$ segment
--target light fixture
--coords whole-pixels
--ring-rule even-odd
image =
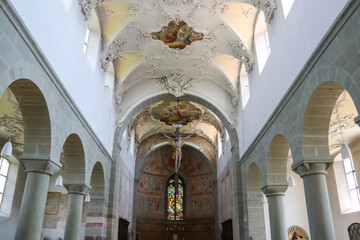
[[[61,173],[59,173],[59,175],[56,180],[55,182],[55,186],[63,186],[63,179],[61,175]]]
[[[262,203],[267,203],[267,200],[265,194],[262,193],[261,200]]]
[[[2,149],[0,156],[1,155],[3,157],[8,158],[12,156],[12,148],[13,150],[12,143],[11,144],[10,140],[7,142],[6,142]]]
[[[288,186],[291,187],[295,187],[296,186],[294,178],[291,176],[289,176],[288,182]]]
[[[90,202],[91,198],[89,193],[87,193],[85,197],[85,202]]]

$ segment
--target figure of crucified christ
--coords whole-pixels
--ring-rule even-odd
[[[162,134],[167,138],[173,140],[174,138],[174,142],[173,142],[175,149],[173,157],[174,157],[175,163],[175,173],[177,174],[180,167],[182,155],[182,151],[181,148],[184,143],[184,140],[188,138],[193,136],[193,134],[190,135],[186,137],[181,137],[179,136],[174,134],[174,137],[169,136],[164,133]]]

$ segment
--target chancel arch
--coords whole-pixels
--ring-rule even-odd
[[[230,141],[232,148],[232,153],[231,160],[233,165],[232,170],[234,172],[234,176],[233,180],[235,184],[235,182],[240,181],[236,173],[237,171],[237,167],[235,167],[237,159],[239,159],[239,153],[238,136],[233,124],[229,119],[223,112],[223,111],[213,105],[213,104],[202,98],[194,95],[187,94],[180,99],[187,101],[191,101],[201,105],[207,108],[216,116],[217,116],[224,126],[227,131],[229,135]],[[145,108],[150,106],[155,103],[162,101],[174,99],[173,95],[167,94],[162,94],[155,96],[146,98],[146,100],[139,102],[130,109],[122,119],[120,127],[118,127],[115,134],[114,143],[114,150],[113,155],[117,160],[120,156],[120,147],[124,138],[122,137],[127,128],[127,127],[130,122],[139,112]],[[234,194],[234,206],[235,212],[242,211],[237,202],[238,201],[238,194]],[[233,221],[233,226],[240,224],[241,228],[244,227],[242,220],[239,219],[239,215],[235,214],[235,218]],[[234,235],[239,237],[240,231],[238,227],[234,228]],[[234,187],[234,193],[238,190]]]

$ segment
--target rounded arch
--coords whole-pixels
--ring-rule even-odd
[[[302,151],[304,160],[313,160],[315,159],[327,162],[333,162],[329,152],[328,138],[329,134],[329,126],[333,110],[337,100],[342,92],[347,89],[343,87],[343,86],[336,82],[323,82],[316,87],[316,88],[312,93],[307,103],[302,124]],[[354,95],[350,90],[349,93],[353,100]],[[359,104],[357,105],[354,103],[358,111]]]
[[[22,117],[24,129],[24,150],[21,159],[30,159],[34,158],[51,160],[51,123],[49,111],[47,103],[43,94],[39,87],[32,81],[27,79],[19,79],[12,82],[8,87],[14,95],[19,105]]]
[[[287,166],[289,151],[291,152],[288,142],[284,136],[279,133],[272,138],[267,155],[267,185],[278,184],[283,184],[287,185]]]
[[[104,169],[100,161],[99,161],[95,163],[92,169],[91,179],[90,182],[91,189],[90,191],[91,195],[91,199],[104,199],[105,197],[105,182]]]
[[[83,144],[80,138],[77,134],[70,134],[67,138],[63,146],[63,154],[64,158],[63,167],[64,185],[81,184],[86,184],[86,165],[85,154]]]
[[[105,199],[105,183],[104,170],[102,164],[98,161],[93,165],[90,183],[91,188],[90,193],[91,200],[87,204],[87,218],[86,231],[85,229],[86,235],[85,239],[104,239],[106,235],[106,211],[107,203]]]
[[[229,134],[230,140],[232,147],[232,168],[234,177],[233,180],[234,187],[237,184],[242,184],[242,178],[240,178],[238,171],[238,163],[240,158],[239,153],[239,141],[237,131],[235,128],[234,123],[228,120],[224,113],[215,106],[215,105],[204,99],[194,95],[187,94],[181,99],[192,101],[202,105],[212,111],[223,123]],[[113,168],[115,168],[119,161],[120,157],[122,136],[127,128],[127,126],[133,117],[135,117],[140,111],[149,106],[159,101],[167,100],[175,98],[171,94],[165,93],[167,94],[161,94],[154,96],[149,97],[146,99],[140,102],[134,107],[126,113],[120,126],[118,126],[115,132],[114,137],[113,155],[113,159],[115,159]],[[243,215],[244,210],[238,202],[243,199],[243,194],[238,188],[234,188],[234,208],[235,214],[233,223],[234,235],[239,238],[241,233],[246,231],[244,230],[240,231],[240,229],[245,228],[245,224],[243,222],[239,217]],[[121,179],[117,176],[114,176],[115,179]],[[136,230],[136,226],[133,226],[134,231]],[[114,191],[113,186],[110,191]],[[115,173],[116,175],[119,173]],[[114,195],[118,193],[114,193]]]
[[[155,103],[160,101],[174,99],[174,96],[170,94],[161,94],[154,96],[152,96],[140,102],[134,107],[129,111],[126,114],[123,118],[123,120],[120,125],[116,130],[115,134],[114,145],[115,149],[119,145],[122,139],[122,136],[132,118],[136,116],[141,110]],[[181,98],[181,99],[195,102],[202,105],[210,110],[222,121],[228,132],[232,143],[233,150],[238,150],[238,135],[233,122],[229,121],[225,114],[220,110],[213,104],[203,98],[193,95],[188,94]],[[239,157],[236,158],[239,159]]]
[[[249,167],[246,178],[246,192],[247,212],[248,220],[249,236],[255,239],[265,239],[265,228],[264,207],[261,201],[263,194],[261,190],[261,175],[260,170],[257,164],[253,162]]]

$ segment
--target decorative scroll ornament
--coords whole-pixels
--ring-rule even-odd
[[[81,7],[82,12],[85,17],[86,20],[90,19],[91,15],[91,13],[92,9],[93,9],[101,4],[105,0],[79,0],[79,4]]]
[[[253,59],[252,59],[245,46],[241,41],[228,41],[228,42],[234,53],[236,57],[237,58],[244,64],[246,72],[249,73],[253,68],[254,63],[255,63]]]
[[[125,39],[123,42],[117,41],[112,42],[109,46],[107,50],[101,60],[101,67],[106,71],[107,71],[109,66],[110,66],[110,62],[115,60],[121,56],[122,50],[124,46],[127,42]]]
[[[169,74],[169,75],[157,79],[157,82],[167,89],[168,90],[170,94],[174,95],[176,97],[180,97],[185,95],[184,91],[192,87],[192,83],[193,79],[181,73],[181,71],[177,71],[177,72]]]
[[[257,8],[263,11],[264,12],[265,20],[269,24],[274,14],[274,12],[277,8],[276,0],[266,0],[260,1],[262,0],[256,0],[258,1],[254,1],[252,5],[253,5]]]

